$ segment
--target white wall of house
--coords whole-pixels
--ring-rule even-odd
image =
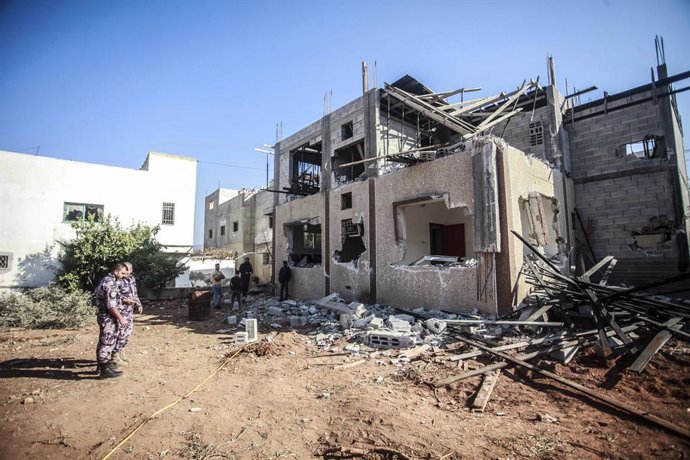
[[[0,269],[0,288],[45,286],[53,277],[59,246],[57,242],[75,237],[70,222],[64,221],[65,203],[102,205],[104,213],[117,217],[124,227],[140,222],[150,225],[162,225],[156,238],[173,253],[185,252],[193,246],[194,214],[197,163],[195,159],[155,152],[149,153],[143,166],[139,170],[37,156],[4,151],[0,151],[0,256],[8,254],[9,267]],[[162,224],[164,203],[174,204],[174,224]]]

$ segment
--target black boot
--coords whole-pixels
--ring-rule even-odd
[[[118,370],[114,363],[112,361],[105,363],[99,363],[99,368],[100,372],[99,377],[100,379],[115,378],[123,376],[123,371]]]

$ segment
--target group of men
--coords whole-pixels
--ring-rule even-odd
[[[135,308],[138,313],[142,313],[143,307],[138,295],[132,264],[128,262],[116,263],[113,268],[100,282],[94,291],[98,310],[97,317],[100,332],[96,351],[97,359],[97,370],[101,379],[120,377],[124,373],[119,369],[118,364],[125,365],[129,361],[123,352],[133,332],[133,315]]]
[[[246,299],[250,282],[250,277],[253,272],[253,268],[247,256],[243,262],[230,280],[231,300],[232,309],[235,309],[235,302],[239,303],[237,308],[241,308],[243,299]],[[222,309],[221,303],[223,291],[223,280],[227,277],[220,271],[220,264],[216,263],[214,272],[211,274],[212,294],[212,305],[217,310]],[[289,284],[291,277],[291,271],[286,260],[279,272],[278,280],[280,284],[280,301],[287,299],[289,295]]]
[[[239,270],[234,272],[234,276],[230,279],[231,299],[231,305],[235,305],[236,300],[238,304],[238,308],[241,308],[242,300],[246,298],[248,292],[251,276],[253,273],[253,267],[249,261],[249,257],[245,257],[244,262],[240,265]],[[214,271],[211,276],[212,294],[213,294],[212,303],[213,307],[218,311],[222,308],[221,304],[223,289],[223,280],[227,277],[220,271],[220,264],[216,263]]]

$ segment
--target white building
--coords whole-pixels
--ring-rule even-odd
[[[75,237],[71,222],[95,213],[117,217],[124,227],[140,222],[151,226],[160,225],[161,229],[156,238],[173,254],[186,254],[191,250],[193,243],[196,178],[197,163],[195,159],[155,152],[150,152],[139,170],[0,151],[0,288],[33,287],[44,285],[53,279],[58,264],[56,257],[59,252],[59,242]]]

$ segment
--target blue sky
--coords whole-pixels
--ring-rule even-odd
[[[601,97],[603,90],[613,93],[649,82],[655,60],[654,35],[664,37],[667,63],[671,75],[690,70],[690,0],[626,1],[403,1],[179,1],[175,0],[119,1],[20,1],[0,0],[0,149],[139,169],[148,151],[173,153],[198,159],[196,243],[201,242],[202,198],[217,188],[257,187],[265,185],[265,157],[252,149],[275,140],[276,123],[282,122],[284,137],[322,117],[324,93],[331,90],[334,109],[361,95],[361,60],[367,60],[371,71],[375,60],[378,85],[409,73],[436,91],[481,86],[484,95],[512,89],[528,77],[547,82],[545,59],[548,52],[555,56],[558,87],[565,93],[565,77],[572,88],[600,87],[582,99]],[[681,114],[690,130],[690,91],[679,95]]]

